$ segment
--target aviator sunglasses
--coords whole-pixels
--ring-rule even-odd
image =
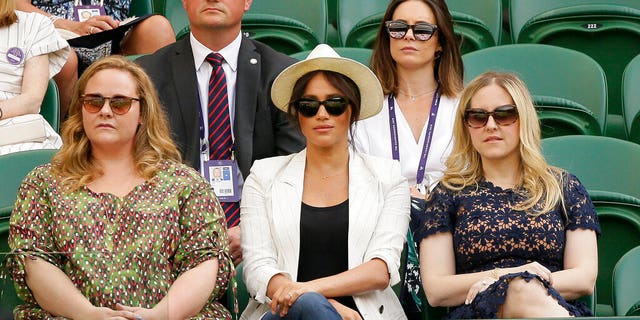
[[[469,109],[465,110],[464,115],[464,119],[467,125],[472,128],[480,128],[484,127],[487,123],[490,116],[493,117],[494,121],[499,125],[503,126],[507,126],[515,123],[518,119],[518,111],[516,105],[505,105],[503,106],[497,107],[494,111],[490,112],[485,110],[479,109]]]
[[[414,35],[415,39],[422,41],[428,41],[434,34],[438,28],[437,26],[429,23],[423,22],[417,23],[414,25],[410,25],[403,21],[386,21],[385,23],[387,31],[390,37],[394,39],[403,39],[410,28],[412,30]]]
[[[97,95],[82,95],[81,98],[82,98],[83,106],[86,111],[90,113],[96,113],[100,111],[103,107],[106,101],[109,100],[109,105],[113,113],[119,115],[123,115],[127,113],[130,109],[132,105],[133,100],[139,101],[141,99],[131,97],[123,96],[105,97]]]
[[[291,103],[297,111],[299,113],[305,117],[312,117],[316,115],[321,105],[323,105],[328,113],[333,116],[338,116],[344,113],[346,109],[350,102],[346,98],[342,97],[334,97],[321,101],[310,98],[301,98]]]

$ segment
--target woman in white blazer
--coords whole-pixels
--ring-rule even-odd
[[[378,80],[367,67],[350,59],[342,58],[328,45],[318,45],[306,59],[284,70],[274,81],[271,94],[276,106],[290,115],[307,139],[307,148],[300,153],[256,161],[243,187],[241,210],[242,245],[244,258],[244,280],[252,298],[241,319],[407,319],[391,286],[400,280],[398,271],[401,251],[409,221],[410,196],[406,179],[401,176],[399,164],[394,161],[361,154],[350,149],[348,140],[349,128],[355,121],[375,115],[381,109],[382,91]]]

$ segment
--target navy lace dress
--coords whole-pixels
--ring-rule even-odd
[[[457,274],[478,272],[498,268],[514,267],[537,261],[553,272],[563,269],[563,253],[565,246],[565,234],[567,230],[590,229],[599,234],[600,229],[595,209],[584,187],[574,175],[564,174],[563,189],[567,219],[560,208],[549,213],[535,217],[511,208],[511,204],[518,203],[522,198],[521,193],[513,189],[503,189],[485,180],[479,182],[478,188],[471,186],[459,191],[453,191],[440,184],[435,188],[427,204],[425,213],[421,218],[421,227],[417,232],[415,241],[419,243],[424,238],[439,232],[451,232],[453,235],[456,269]],[[454,307],[449,315],[450,318],[495,318],[499,307],[504,303],[509,280],[515,277],[520,277],[529,280],[536,278],[543,282],[551,295],[574,316],[588,316],[592,313],[583,303],[576,301],[566,301],[545,281],[527,272],[504,275],[486,290],[477,295],[471,304]]]

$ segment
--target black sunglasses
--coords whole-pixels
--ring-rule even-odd
[[[464,115],[464,119],[467,125],[472,128],[480,128],[484,127],[487,123],[490,116],[493,117],[494,121],[499,125],[503,126],[507,126],[515,123],[518,119],[518,111],[516,105],[506,105],[498,107],[493,111],[491,112],[481,109],[469,109],[465,110]]]
[[[86,111],[90,113],[96,113],[100,111],[104,106],[106,101],[109,100],[109,105],[113,113],[118,115],[122,115],[127,113],[130,109],[132,105],[133,100],[139,101],[139,98],[135,98],[131,97],[123,96],[105,97],[97,95],[82,95],[81,98],[82,98],[83,106]]]
[[[316,99],[308,98],[301,98],[291,103],[297,111],[299,113],[305,117],[312,117],[316,115],[321,105],[323,105],[328,113],[333,116],[339,116],[345,112],[350,102],[346,98],[342,97],[334,97],[321,101]]]
[[[412,30],[414,35],[415,39],[422,41],[426,41],[430,39],[434,35],[438,28],[437,26],[429,23],[423,22],[417,23],[414,25],[410,25],[403,21],[386,21],[385,23],[387,31],[390,37],[396,39],[403,39],[410,28]]]

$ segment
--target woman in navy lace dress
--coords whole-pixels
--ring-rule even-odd
[[[429,198],[416,240],[420,245],[421,274],[426,295],[431,306],[452,306],[449,318],[522,318],[590,315],[590,310],[575,299],[593,292],[597,274],[597,250],[596,235],[601,231],[595,211],[585,189],[575,176],[547,164],[541,154],[539,123],[528,91],[522,81],[512,74],[489,72],[481,75],[470,83],[463,93],[454,127],[454,146],[444,176]]]

